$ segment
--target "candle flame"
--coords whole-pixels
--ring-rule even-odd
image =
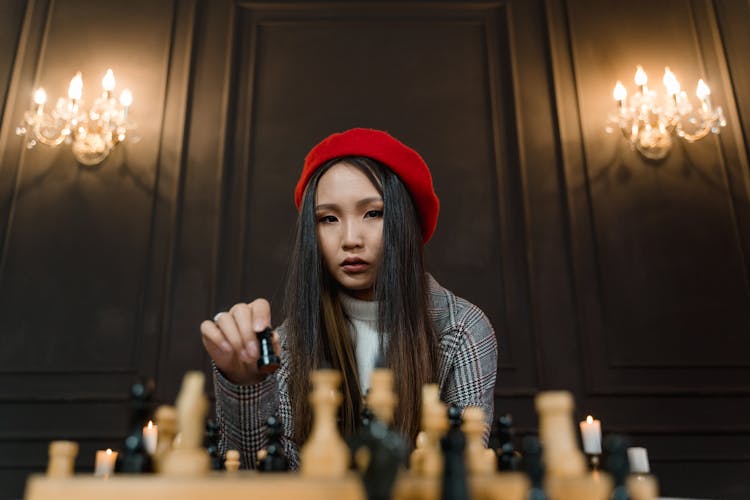
[[[636,85],[641,86],[645,86],[647,83],[648,79],[646,74],[642,66],[638,64],[636,73],[634,79]]]
[[[112,70],[108,68],[102,80],[102,86],[104,90],[110,92],[114,89],[116,85],[116,81]]]
[[[663,82],[667,90],[668,94],[673,95],[677,95],[680,90],[680,85],[675,75],[669,68],[670,67],[665,67],[665,73],[663,78]]]
[[[108,448],[106,451],[107,456],[108,455],[111,455],[113,453],[112,449]]]
[[[34,92],[33,99],[35,104],[40,105],[44,104],[46,101],[47,97],[46,93],[43,88],[39,88]]]
[[[623,84],[618,80],[614,88],[613,95],[614,99],[618,101],[624,101],[627,96],[627,91]]]
[[[82,90],[83,86],[82,75],[80,71],[71,79],[68,91],[68,95],[70,99],[80,100],[82,96]]]
[[[699,79],[697,87],[696,94],[700,99],[703,99],[707,97],[711,92],[709,86],[702,80],[704,79]]]
[[[590,415],[588,415],[586,419],[586,421],[588,424],[592,424],[594,420],[592,416]]]
[[[128,107],[132,104],[133,98],[132,92],[128,89],[124,89],[121,94],[120,99],[121,106]]]
[[[149,419],[147,426],[148,429],[152,429],[154,426],[153,422],[150,420]]]

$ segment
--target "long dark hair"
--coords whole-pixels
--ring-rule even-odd
[[[338,297],[341,288],[326,269],[317,242],[315,200],[319,179],[334,165],[341,162],[357,167],[367,176],[383,198],[383,252],[375,287],[375,298],[378,302],[378,332],[388,335],[384,363],[395,372],[395,389],[399,401],[394,421],[395,426],[412,444],[419,430],[422,385],[437,382],[438,341],[428,316],[427,284],[423,261],[423,244],[419,218],[410,194],[396,174],[375,160],[363,157],[346,157],[329,161],[315,172],[308,182],[301,205],[286,291],[285,308],[289,362],[288,390],[293,412],[293,440],[301,446],[310,432],[312,417],[308,396],[310,389],[310,371],[325,367],[339,370],[342,374],[343,402],[340,413],[340,429],[344,435],[351,435],[357,428],[362,398],[354,346],[347,327],[347,320]]]

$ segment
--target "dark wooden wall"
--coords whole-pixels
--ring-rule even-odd
[[[278,305],[295,214],[291,192],[305,151],[328,133],[359,125],[386,129],[420,151],[430,164],[443,207],[437,233],[428,247],[428,265],[439,281],[486,310],[499,334],[500,360],[495,411],[514,413],[520,433],[536,432],[533,396],[538,390],[563,388],[575,392],[578,419],[591,412],[602,420],[605,432],[627,433],[633,444],[647,446],[665,496],[744,498],[750,497],[750,360],[748,146],[750,142],[750,5],[745,1],[682,0],[618,2],[579,0],[472,2],[309,2],[5,0],[0,10],[0,497],[20,497],[26,474],[44,469],[49,440],[69,437],[80,442],[79,471],[90,470],[96,448],[119,447],[128,422],[127,389],[136,376],[154,377],[159,401],[173,402],[184,371],[207,367],[197,328],[200,321],[236,301],[265,296]],[[729,123],[721,135],[691,145],[679,144],[662,163],[646,163],[617,136],[604,132],[614,80],[630,81],[636,64],[642,64],[656,82],[668,64],[689,90],[701,76],[711,84],[713,101],[723,105]],[[113,67],[120,88],[131,87],[140,142],[127,142],[98,168],[79,167],[67,148],[26,150],[15,132],[35,86],[44,85],[50,96],[63,94],[74,71],[84,71],[84,96],[93,91],[107,67]]]

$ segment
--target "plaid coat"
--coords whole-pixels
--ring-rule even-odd
[[[444,402],[463,408],[467,406],[479,406],[484,409],[488,425],[492,422],[494,403],[493,395],[497,368],[497,344],[494,331],[487,317],[479,308],[442,287],[428,274],[430,306],[429,314],[439,341],[439,383],[441,398]],[[213,370],[216,401],[216,417],[221,430],[219,449],[223,456],[228,449],[240,450],[242,468],[254,468],[257,451],[265,447],[265,421],[269,416],[277,415],[283,423],[285,452],[293,469],[299,469],[299,450],[295,443],[287,437],[293,434],[291,407],[287,390],[288,368],[283,335],[281,334],[281,366],[277,371],[258,384],[251,386],[236,385],[225,378],[215,366]]]

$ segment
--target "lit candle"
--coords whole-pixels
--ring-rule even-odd
[[[590,414],[586,419],[586,420],[579,423],[582,437],[584,452],[590,455],[598,455],[602,453],[601,442],[601,425],[600,420],[594,419]]]
[[[37,114],[42,116],[43,112],[43,107],[45,103],[47,98],[46,93],[43,88],[38,88],[34,93],[33,98],[34,102],[37,106]]]
[[[638,65],[634,79],[635,84],[640,88],[640,92],[645,95],[647,90],[646,87],[648,79],[646,74],[642,66]]]
[[[623,84],[618,80],[613,91],[613,98],[617,101],[619,110],[623,108],[625,101],[627,97],[627,91]]]
[[[711,91],[707,84],[700,78],[696,90],[696,95],[700,100],[702,104],[702,109],[707,112],[710,108],[710,102],[709,98]]]
[[[119,453],[110,449],[105,450],[98,450],[96,453],[95,468],[94,475],[97,476],[107,477],[113,473],[118,454]]]
[[[663,78],[663,82],[666,88],[667,92],[672,98],[675,103],[677,102],[677,96],[680,91],[680,86],[679,82],[673,72],[667,66],[665,69],[665,73]]]
[[[116,85],[116,81],[112,70],[108,69],[105,74],[102,80],[102,86],[107,96],[113,91]]]
[[[131,91],[127,88],[122,91],[120,98],[120,103],[123,107],[122,114],[122,121],[125,121],[127,118],[129,108],[133,101],[133,96]]]
[[[143,427],[143,436],[144,446],[149,455],[153,455],[156,449],[158,437],[158,430],[157,426],[150,419],[148,424]]]
[[[68,95],[70,99],[76,101],[81,99],[82,95],[82,89],[83,85],[82,76],[81,72],[77,72],[75,76],[71,80],[68,91]]]

